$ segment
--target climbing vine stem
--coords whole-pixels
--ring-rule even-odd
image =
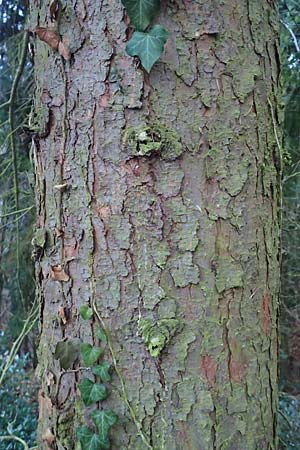
[[[148,449],[154,450],[143,430],[142,425],[138,419],[129,401],[126,386],[121,372],[118,366],[109,331],[100,313],[97,308],[95,300],[95,286],[94,279],[91,283],[91,288],[92,296],[91,305],[94,313],[97,319],[104,331],[107,337],[107,343],[111,356],[113,364],[114,369],[119,380],[121,388],[122,398],[127,408],[141,438]]]

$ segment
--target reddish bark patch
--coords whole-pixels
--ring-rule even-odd
[[[271,302],[272,298],[270,293],[265,293],[262,298],[262,324],[264,332],[268,335],[270,334],[271,328]]]
[[[239,361],[231,360],[229,365],[230,377],[231,380],[239,383],[243,380],[246,370],[247,366],[246,364]]]
[[[100,97],[99,102],[99,106],[102,106],[100,107],[106,108],[108,106],[110,99],[110,94],[108,93],[106,93]]]
[[[189,434],[188,424],[186,422],[182,421],[178,421],[176,422],[177,436],[177,442],[184,443],[184,446],[185,450],[192,450],[195,448],[194,447],[191,442],[189,436],[190,432]]]
[[[216,364],[212,357],[208,355],[206,355],[202,357],[201,370],[202,373],[205,377],[210,387],[214,386],[216,382]]]

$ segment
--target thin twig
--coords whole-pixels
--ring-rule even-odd
[[[287,23],[286,23],[282,20],[280,20],[280,21],[289,32],[292,37],[295,47],[297,52],[300,52],[300,48],[296,37],[293,31]]]
[[[27,212],[31,210],[36,206],[34,205],[32,205],[32,206],[18,210],[14,211],[1,215],[0,214],[0,219],[10,216],[25,212]]]
[[[16,72],[12,85],[9,102],[9,110],[8,115],[10,126],[11,131],[10,135],[10,139],[12,158],[13,170],[14,188],[15,206],[16,210],[19,210],[19,191],[18,168],[18,159],[17,154],[15,130],[16,130],[15,119],[15,104],[17,92],[20,80],[26,63],[26,59],[28,48],[29,36],[29,32],[25,30],[23,38],[20,58],[19,65]],[[24,307],[24,300],[20,284],[19,271],[20,273],[20,260],[19,237],[19,224],[17,221],[16,226],[16,277],[21,301]]]
[[[17,436],[10,434],[12,435],[0,436],[0,442],[3,441],[13,440],[18,442],[22,444],[24,448],[24,450],[30,450],[29,447],[25,441]]]
[[[38,317],[39,306],[35,302],[28,316],[24,323],[23,327],[21,332],[13,344],[5,364],[4,365],[3,370],[1,367],[0,380],[0,386],[2,384],[6,374],[10,367],[23,341],[25,337],[33,328]]]

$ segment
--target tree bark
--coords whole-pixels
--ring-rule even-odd
[[[84,363],[77,359],[72,372],[64,373],[54,355],[57,341],[98,343],[95,333],[97,315],[85,322],[77,312],[82,305],[95,306],[110,336],[105,354],[116,366],[108,387],[110,394],[105,403],[119,415],[119,421],[111,431],[111,450],[270,450],[276,448],[277,372],[277,325],[279,270],[280,198],[280,157],[276,100],[278,92],[278,18],[273,0],[164,1],[158,20],[170,33],[163,57],[147,76],[133,58],[126,55],[125,46],[132,31],[120,1],[73,0],[62,4],[59,34],[69,41],[71,60],[66,60],[42,41],[36,38],[35,61],[36,93],[35,106],[39,127],[49,132],[37,134],[34,151],[38,213],[37,228],[46,239],[40,247],[36,269],[41,297],[41,336],[39,348],[39,373],[41,377],[39,434],[41,449],[80,449],[75,429],[89,421],[77,384],[87,372],[78,370]],[[31,27],[53,27],[48,3],[31,0]],[[151,335],[157,338],[157,346],[147,340],[147,325]]]

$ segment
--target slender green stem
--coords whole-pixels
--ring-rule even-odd
[[[2,384],[6,374],[10,367],[26,335],[31,331],[35,324],[38,317],[39,306],[35,303],[32,307],[30,313],[25,321],[21,332],[15,341],[12,346],[9,354],[4,365],[1,369],[0,378],[0,386]]]
[[[95,288],[92,281],[92,308],[107,337],[107,342],[110,353],[112,358],[114,369],[120,382],[123,400],[127,407],[133,421],[134,422],[138,432],[145,445],[148,449],[153,450],[153,448],[143,430],[142,425],[138,419],[128,399],[128,396],[124,380],[121,372],[117,364],[116,358],[112,344],[112,342],[109,331],[106,326],[106,325],[99,312],[95,303],[95,294],[94,296]]]
[[[34,205],[33,204],[32,206],[25,208],[17,210],[1,215],[0,214],[0,219],[10,216],[25,212],[27,212],[31,210],[36,206]]]
[[[18,168],[18,160],[16,142],[16,138],[15,131],[16,133],[15,116],[15,105],[17,92],[20,80],[25,66],[28,47],[29,37],[29,31],[24,31],[19,64],[12,85],[9,102],[9,106],[8,117],[11,131],[10,136],[10,141],[12,158],[13,170],[14,189],[15,205],[16,210],[19,210],[19,191]],[[17,283],[21,301],[24,307],[24,300],[20,284],[20,279],[19,275],[20,271],[19,227],[19,223],[16,221],[16,275]]]
[[[30,450],[30,449],[26,442],[22,439],[15,435],[11,434],[12,435],[0,436],[0,442],[3,441],[9,441],[13,440],[18,442],[22,444],[25,450]]]

